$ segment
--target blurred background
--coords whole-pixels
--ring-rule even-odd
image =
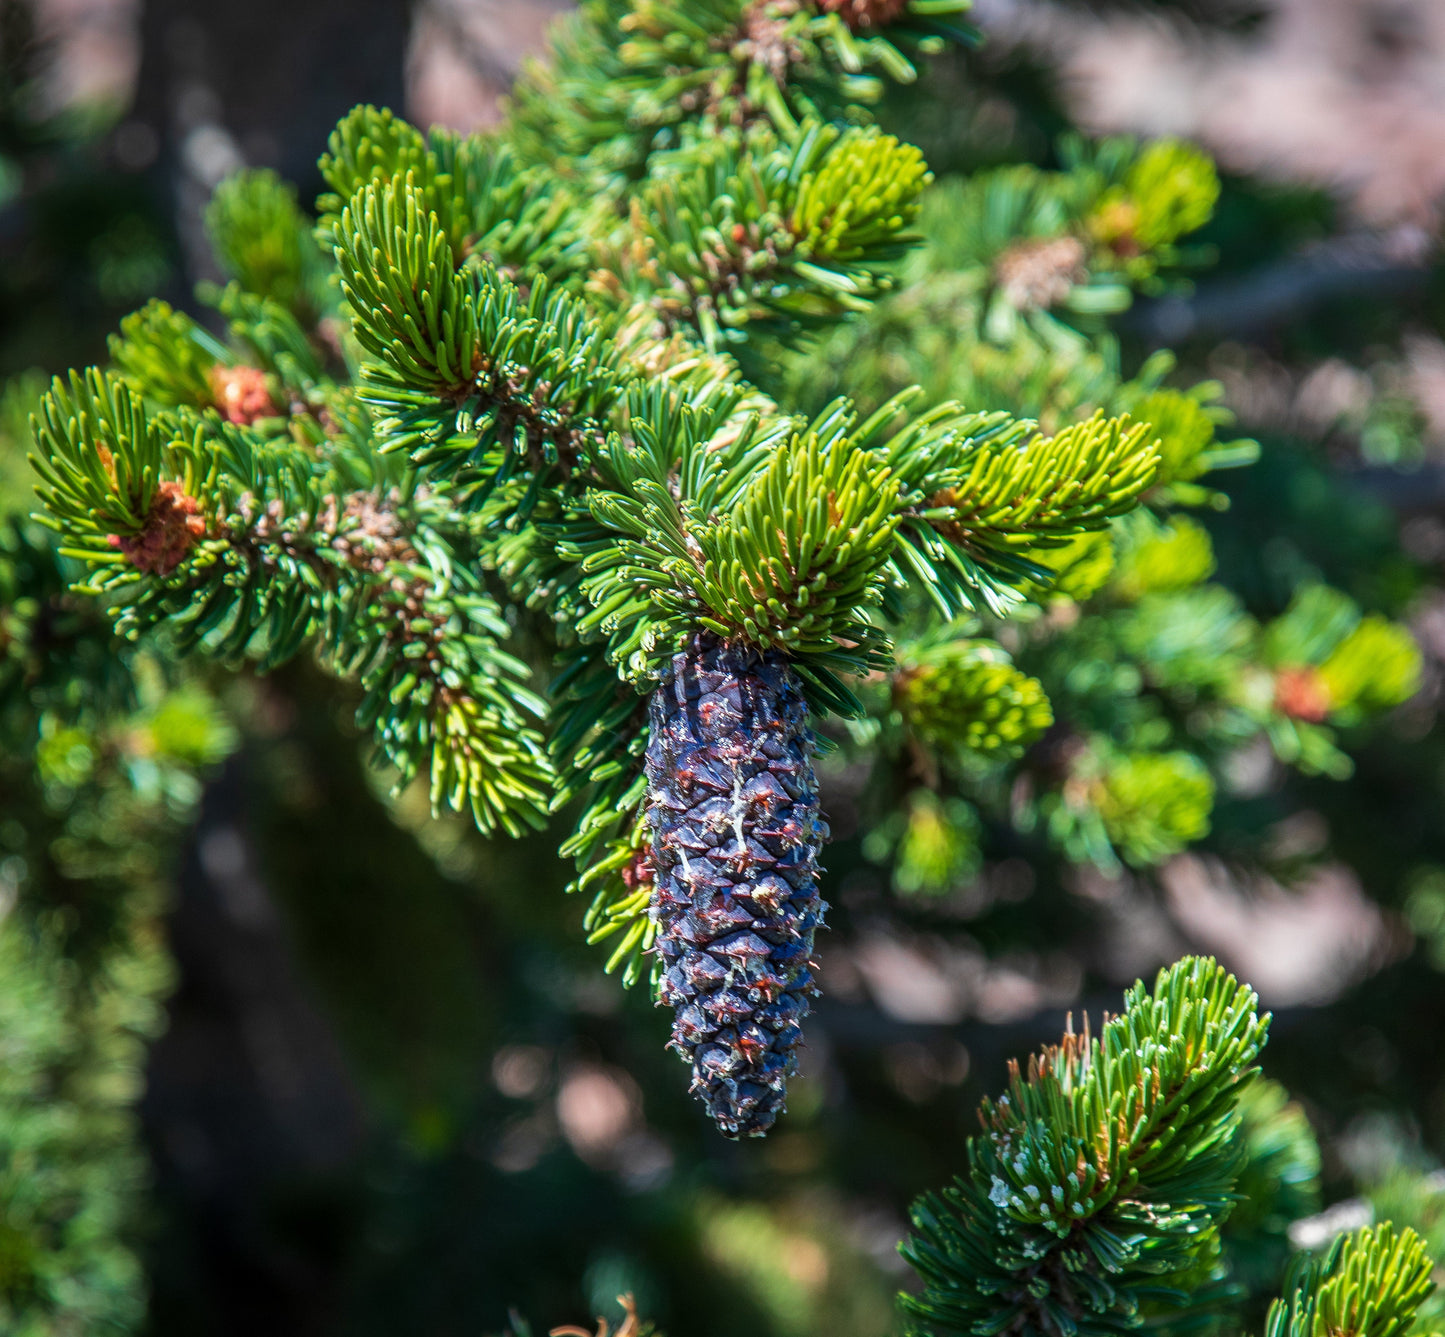
[[[858,1337],[890,1331],[908,1201],[955,1172],[979,1095],[1003,1085],[1005,1060],[1055,1037],[1067,1012],[1117,1006],[1119,988],[1188,950],[1210,951],[1256,986],[1276,1019],[1266,1067],[1299,1100],[1322,1141],[1325,1200],[1398,1192],[1432,1173],[1445,1150],[1445,744],[1437,716],[1445,626],[1445,300],[1439,245],[1445,196],[1445,7],[1436,0],[975,0],[982,45],[935,60],[920,86],[890,92],[880,118],[944,175],[1019,161],[1049,164],[1062,131],[1182,136],[1217,157],[1225,191],[1202,237],[1217,259],[1192,288],[1140,302],[1121,319],[1130,358],[1167,344],[1193,379],[1215,378],[1262,460],[1227,479],[1232,508],[1208,518],[1222,578],[1254,607],[1276,610],[1312,574],[1410,623],[1426,658],[1425,688],[1358,747],[1350,781],[1300,778],[1243,749],[1205,841],[1148,876],[1076,866],[1023,845],[925,903],[898,899],[863,853],[864,795],[844,767],[824,777],[831,822],[822,998],[788,1119],[762,1144],[725,1144],[687,1097],[662,1014],[599,970],[550,836],[491,845],[369,774],[344,693],[307,666],[219,685],[220,712],[143,719],[144,752],[169,728],[185,733],[142,801],[96,790],[77,837],[73,742],[51,738],[46,785],[34,796],[0,766],[0,894],[23,842],[49,851],[65,925],[86,911],[66,890],[101,875],[147,888],[125,968],[150,972],[97,1069],[113,1091],[102,1123],[45,1133],[117,1149],[99,1171],[107,1191],[148,1184],[119,1253],[96,1272],[114,1318],[52,1331],[299,1335],[500,1333],[515,1309],[539,1329],[608,1312],[624,1289],[674,1337]],[[116,319],[155,294],[190,310],[192,284],[216,274],[199,222],[214,185],[241,164],[274,167],[312,199],[327,131],[356,102],[390,104],[418,123],[483,128],[562,0],[0,0],[0,481],[7,510],[25,508],[23,417],[45,376],[101,359]],[[46,1042],[65,1071],[92,1071],[81,1023]],[[1247,842],[1270,856],[1243,874],[1231,853]],[[1415,1214],[1445,1237],[1444,1206]],[[0,1227],[0,1272],[19,1265]]]

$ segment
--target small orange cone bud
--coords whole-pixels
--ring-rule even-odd
[[[1328,687],[1316,669],[1307,666],[1281,668],[1275,675],[1275,704],[1281,712],[1293,718],[1314,723],[1322,722],[1329,714],[1331,703]]]
[[[280,411],[271,398],[264,373],[260,369],[248,366],[230,367],[218,364],[211,370],[210,379],[217,407],[229,422],[239,425],[249,425],[260,418],[278,416]]]

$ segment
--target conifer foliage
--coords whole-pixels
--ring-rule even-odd
[[[817,862],[825,829],[811,765],[812,721],[876,713],[918,749],[974,771],[1015,761],[1053,722],[1044,688],[975,631],[1046,601],[1142,500],[1178,501],[1208,464],[1230,463],[1197,399],[1155,387],[1046,432],[1036,421],[907,388],[865,414],[843,392],[804,416],[780,405],[775,370],[846,316],[866,315],[894,283],[931,179],[919,153],[866,123],[881,78],[913,79],[915,58],[958,36],[961,0],[851,5],[713,0],[699,8],[594,0],[561,27],[551,60],[522,79],[511,119],[496,135],[423,134],[388,111],[357,107],[332,134],[314,225],[274,175],[246,172],[218,189],[207,219],[229,285],[202,289],[228,337],[157,301],[122,322],[110,365],[55,381],[34,424],[44,516],[128,637],[163,625],[178,648],[269,670],[305,650],[362,691],[357,718],[401,784],[428,775],[433,804],[470,812],[482,831],[522,832],[565,806],[581,811],[564,849],[592,897],[586,927],[631,982],[650,954],[659,997],[678,1011],[672,1040],[694,1063],[694,1086],[727,1134],[764,1133],[780,1108],[813,978]],[[1051,310],[1111,311],[1177,259],[1175,241],[1208,215],[1212,174],[1190,150],[1079,152],[1084,194],[1036,176],[983,184],[964,202],[959,250],[988,278],[979,311],[986,340],[1064,346],[1073,335]],[[1156,862],[1205,831],[1212,780],[1190,753],[1114,754],[1102,738],[1073,748],[1066,783],[1022,812],[1095,861]],[[1313,660],[1273,628],[1277,746],[1327,769],[1336,756],[1318,726],[1331,711],[1390,704],[1412,688],[1407,649],[1397,683],[1371,688],[1360,667],[1394,630],[1304,610],[1297,619]],[[556,647],[553,666],[528,663],[508,646],[519,629]],[[891,701],[855,690],[892,672]]]
[[[1252,1154],[1241,1124],[1270,1019],[1258,1013],[1256,995],[1209,958],[1186,958],[1159,974],[1152,991],[1139,982],[1126,994],[1124,1012],[1105,1019],[1097,1038],[1085,1027],[1010,1070],[1009,1091],[978,1111],[982,1132],[968,1141],[965,1170],[949,1189],[921,1197],[912,1209],[914,1231],[901,1250],[925,1283],[922,1293],[900,1297],[919,1337],[996,1333],[1104,1336],[1144,1327],[1173,1333],[1227,1321],[1241,1296],[1221,1251],[1221,1230],[1236,1205],[1235,1190]],[[1327,1333],[1377,1337],[1407,1332],[1432,1287],[1430,1259],[1417,1235],[1386,1225],[1336,1237],[1321,1256],[1300,1256],[1284,1296],[1269,1309],[1265,1337],[1313,1337]]]
[[[141,1091],[147,1044],[162,1030],[172,968],[159,925],[169,858],[199,799],[198,773],[223,758],[235,741],[230,727],[200,685],[169,679],[157,657],[120,641],[95,604],[67,589],[83,568],[60,556],[51,537],[37,526],[8,516],[0,525],[0,927],[0,1294],[0,1331],[32,1337],[87,1331],[136,1332],[145,1318],[146,1287],[140,1252],[148,1170],[134,1106]]]
[[[229,343],[159,302],[123,322],[110,368],[55,383],[36,418],[41,498],[50,522],[130,636],[164,623],[179,646],[270,669],[306,648],[365,692],[358,716],[402,781],[429,772],[433,802],[471,811],[482,830],[518,831],[575,798],[583,814],[569,843],[595,896],[589,923],[636,975],[642,949],[654,949],[662,998],[678,1008],[673,1042],[694,1058],[694,1083],[726,1133],[763,1133],[779,1110],[812,977],[808,960],[821,909],[814,881],[822,836],[806,715],[861,712],[849,680],[889,665],[892,627],[922,598],[948,613],[1009,607],[1047,569],[1021,553],[1065,543],[1131,508],[1153,479],[1158,454],[1148,424],[1098,417],[1053,435],[942,403],[917,416],[905,397],[865,420],[841,397],[809,420],[787,413],[742,375],[763,350],[862,307],[885,286],[929,178],[917,152],[867,126],[835,123],[865,66],[912,78],[903,49],[937,46],[957,3],[901,7],[715,4],[699,17],[664,8],[586,7],[559,41],[556,64],[519,90],[516,120],[501,137],[424,135],[388,113],[360,107],[339,126],[321,166],[331,188],[313,232],[275,179],[251,173],[219,191],[208,220],[233,283],[202,295],[228,322]],[[624,173],[614,158],[614,113],[637,117],[694,32],[695,98],[675,97]],[[560,668],[548,705],[506,643],[524,604],[556,638]],[[537,163],[541,134],[577,152]]]
[[[108,362],[53,381],[32,422],[42,520],[59,539],[17,533],[0,569],[46,617],[81,618],[83,673],[133,710],[145,646],[263,672],[305,653],[352,686],[358,721],[399,788],[425,776],[433,806],[468,813],[483,833],[519,834],[566,813],[588,935],[629,984],[649,975],[701,1103],[726,1137],[765,1135],[782,1112],[814,993],[827,821],[813,761],[835,746],[909,782],[867,846],[906,894],[941,890],[977,864],[983,816],[1105,869],[1154,867],[1206,832],[1220,755],[1255,735],[1301,771],[1345,774],[1336,734],[1409,697],[1420,666],[1408,634],[1319,584],[1262,627],[1212,575],[1210,537],[1183,509],[1217,502],[1203,476],[1253,458],[1252,442],[1222,442],[1214,387],[1172,388],[1164,357],[1125,377],[1104,318],[1171,281],[1219,189],[1209,162],[1183,144],[1066,143],[1062,173],[1010,167],[936,189],[921,154],[869,121],[884,81],[911,82],[923,56],[967,35],[961,0],[586,0],[519,84],[507,122],[491,135],[421,132],[385,109],[356,107],[331,135],[314,219],[275,175],[246,171],[217,189],[206,219],[227,284],[200,289],[206,323],[156,300],[122,321]],[[1270,1183],[1266,1149],[1308,1140],[1295,1111],[1249,1095],[1268,1027],[1253,993],[1208,959],[1188,958],[1127,994],[1124,1011],[1011,1069],[1008,1093],[984,1105],[957,1182],[918,1201],[904,1254],[924,1285],[901,1302],[921,1335],[1215,1331],[1238,1298],[1224,1228],[1247,1178]],[[1268,1318],[1267,1337],[1403,1335],[1429,1288],[1429,1261],[1415,1236],[1380,1225],[1301,1262]],[[36,708],[16,736],[70,728],[94,703],[51,700],[32,622],[1,627],[0,689]],[[224,730],[196,696],[192,767],[224,753]],[[145,706],[153,730],[173,682]]]

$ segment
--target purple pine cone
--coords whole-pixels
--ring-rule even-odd
[[[820,816],[806,706],[797,678],[780,655],[699,635],[687,650],[674,656],[670,675],[652,696],[646,765],[653,873],[652,914],[660,929],[656,943],[665,971],[659,998],[676,1011],[671,1044],[693,1064],[693,1088],[727,1137],[761,1136],[780,1113],[813,989],[810,956],[825,907],[817,892],[817,854],[829,831]]]

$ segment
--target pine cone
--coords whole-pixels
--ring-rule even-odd
[[[817,893],[817,853],[828,831],[819,814],[807,709],[796,677],[781,656],[702,635],[674,659],[670,677],[652,696],[646,762],[654,871],[652,914],[659,927],[658,948],[665,970],[659,1001],[676,1008],[672,1043],[694,1066],[693,1088],[727,1136],[760,1136],[771,1127],[781,1109],[813,988],[809,957],[825,907]]]

